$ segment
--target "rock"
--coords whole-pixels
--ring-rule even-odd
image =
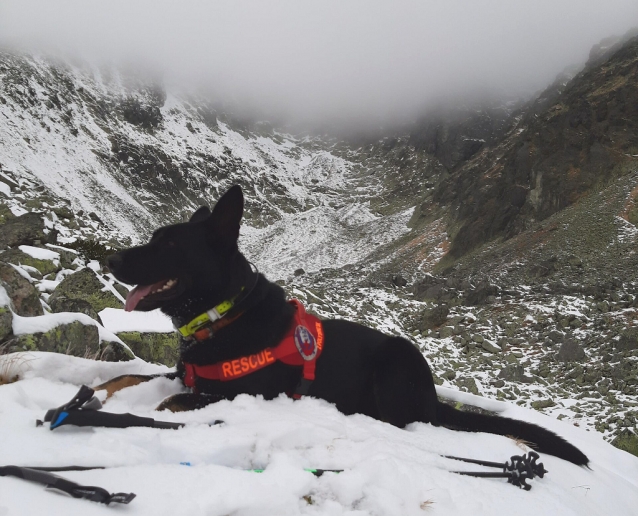
[[[609,302],[605,300],[598,303],[597,302],[597,307],[600,312],[605,313],[609,312],[610,310],[610,306]]]
[[[450,326],[442,326],[439,330],[439,334],[441,339],[451,337],[454,333],[454,328]]]
[[[64,296],[57,296],[57,297],[50,299],[48,304],[53,313],[60,313],[64,312],[81,313],[87,315],[102,325],[101,319],[93,307],[88,301],[81,299],[71,299]]]
[[[97,277],[95,273],[89,268],[84,268],[68,276],[62,281],[54,291],[49,299],[49,304],[56,303],[58,298],[77,299],[86,301],[91,305],[94,311],[98,313],[106,307],[123,309],[123,303],[109,290],[102,290],[106,287]]]
[[[129,290],[121,284],[120,284],[116,282],[113,286],[114,286],[115,289],[125,300],[129,292]]]
[[[405,287],[408,283],[406,279],[400,275],[394,275],[391,280],[392,284],[398,287]]]
[[[44,314],[38,290],[12,266],[0,261],[0,283],[5,289],[12,302],[15,313],[21,316],[36,316]]]
[[[555,402],[549,399],[545,399],[547,400],[541,400],[533,401],[531,404],[532,407],[537,410],[554,406]]]
[[[620,351],[632,351],[638,349],[638,328],[629,328],[622,331],[620,335],[620,338],[617,342],[615,347]]]
[[[303,268],[299,268],[294,271],[294,276],[298,276],[297,277],[305,274],[305,270]]]
[[[561,346],[557,354],[557,360],[564,362],[579,361],[583,360],[586,356],[586,355],[582,346],[572,339],[567,339]]]
[[[615,447],[628,452],[638,457],[638,435],[630,431],[624,431],[616,437],[611,443]]]
[[[575,267],[582,267],[583,263],[581,258],[575,255],[570,255],[567,260],[567,262],[570,266]]]
[[[46,332],[40,333],[18,335],[7,342],[9,352],[28,351],[42,351],[53,352],[87,358],[99,358],[100,350],[98,327],[92,324],[86,325],[79,321],[74,321],[67,324],[62,324]]]
[[[497,296],[499,292],[499,288],[495,285],[487,284],[482,284],[475,289],[467,292],[465,297],[466,299],[465,304],[470,306],[486,304],[492,304],[495,300],[495,296]]]
[[[492,353],[499,353],[501,352],[501,348],[493,344],[489,341],[488,340],[484,340],[481,344],[482,348],[486,351]]]
[[[524,374],[524,367],[517,364],[505,366],[500,372],[498,378],[508,381],[518,382],[523,383],[532,383],[533,379],[529,377]]]
[[[178,333],[152,333],[130,332],[123,332],[116,335],[128,345],[136,356],[149,362],[160,363],[171,367],[175,365],[179,357],[179,337]]]
[[[77,267],[73,263],[78,257],[77,252],[61,248],[56,246],[53,250],[59,253],[60,257],[60,262],[63,269],[73,269]]]
[[[36,241],[54,243],[57,239],[57,234],[51,231],[48,235],[44,231],[45,227],[42,215],[33,212],[29,212],[21,216],[6,220],[4,224],[0,225],[0,249],[22,245],[33,245]]]
[[[564,333],[556,330],[553,330],[549,332],[548,336],[554,343],[558,343],[563,342],[565,335]]]
[[[436,305],[435,307],[425,310],[422,315],[419,328],[422,331],[433,329],[442,325],[446,322],[449,314],[449,308],[444,305]]]
[[[120,343],[116,341],[103,341],[101,344],[100,360],[111,362],[127,361],[135,358],[134,354],[128,349]]]
[[[476,334],[472,336],[472,341],[477,343],[480,344],[484,342],[484,338],[483,336],[479,334]]]
[[[465,377],[457,380],[456,382],[459,387],[464,388],[469,392],[476,395],[479,395],[478,387],[474,378],[469,377]]]
[[[5,307],[0,307],[0,343],[5,341],[12,333],[12,328],[13,314],[8,306],[3,306]]]
[[[43,260],[35,258],[17,248],[13,248],[5,251],[0,254],[0,260],[7,263],[11,263],[17,265],[27,265],[33,267],[39,271],[42,276],[46,276],[48,274],[57,272],[61,269],[61,265],[56,265],[52,260]]]

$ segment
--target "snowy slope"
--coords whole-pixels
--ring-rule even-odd
[[[10,174],[24,188],[43,186],[44,193],[70,201],[72,210],[97,214],[118,241],[142,242],[160,225],[185,219],[201,204],[212,205],[231,184],[242,184],[246,198],[246,229],[243,243],[250,257],[275,278],[289,278],[302,260],[307,271],[340,266],[368,256],[372,245],[389,242],[406,232],[411,209],[382,214],[371,212],[369,202],[379,194],[378,179],[364,174],[356,163],[332,153],[330,143],[267,131],[247,130],[223,120],[202,100],[181,91],[165,91],[157,82],[123,74],[118,70],[55,62],[45,58],[0,53],[0,170]],[[2,190],[8,197],[15,195],[6,188]]]
[[[587,432],[529,410],[493,401],[488,404],[505,415],[541,424],[565,436],[590,456],[592,471],[546,455],[542,458],[548,473],[544,479],[534,479],[529,493],[498,480],[461,477],[445,471],[481,468],[446,460],[439,453],[501,461],[523,451],[512,441],[500,436],[462,433],[415,423],[404,431],[363,416],[345,416],[323,401],[308,398],[298,402],[282,397],[270,402],[244,395],[188,414],[154,413],[153,408],[166,396],[183,390],[179,383],[161,379],[122,391],[105,404],[104,410],[139,414],[165,420],[187,422],[187,427],[176,431],[143,428],[115,429],[84,429],[64,427],[52,432],[33,423],[48,409],[58,406],[73,397],[81,381],[92,385],[120,373],[154,373],[165,369],[138,361],[112,364],[37,352],[20,365],[26,372],[24,380],[0,387],[0,456],[2,465],[103,465],[110,469],[63,474],[68,478],[84,485],[98,485],[112,492],[135,492],[138,497],[128,506],[109,509],[129,514],[248,515],[322,514],[329,515],[410,515],[425,514],[489,516],[496,514],[543,515],[631,515],[638,503],[638,459],[606,444],[598,433]],[[44,491],[42,486],[7,477],[0,479],[0,514],[7,516],[30,514],[105,514],[104,506]],[[319,478],[303,471],[305,467],[346,470],[340,474],[327,474]],[[486,403],[483,399],[464,394],[464,401]],[[206,423],[218,418],[226,424],[210,428]],[[267,468],[263,475],[242,470],[251,468]],[[0,357],[0,369],[9,360],[11,356]]]

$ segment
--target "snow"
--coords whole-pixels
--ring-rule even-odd
[[[120,343],[128,348],[113,332],[103,327],[93,319],[87,315],[80,313],[63,312],[59,313],[52,313],[39,316],[23,317],[13,313],[13,331],[14,335],[41,333],[47,332],[60,325],[65,324],[69,324],[77,321],[85,325],[95,325],[98,329],[100,342],[116,342]]]
[[[11,190],[9,186],[5,183],[1,181],[0,182],[0,192],[6,196],[9,197],[11,197]]]
[[[176,431],[145,428],[116,429],[63,427],[54,431],[33,425],[48,410],[69,401],[81,383],[94,385],[118,374],[163,372],[169,369],[137,360],[120,363],[106,363],[47,353],[0,356],[0,372],[10,366],[22,373],[19,382],[0,386],[0,455],[3,464],[40,466],[101,465],[109,469],[60,474],[80,484],[101,486],[111,492],[136,492],[137,498],[128,506],[110,508],[130,514],[249,515],[464,515],[480,516],[496,514],[582,516],[633,514],[638,503],[638,459],[605,443],[599,435],[507,403],[489,402],[505,416],[528,420],[551,428],[581,448],[592,460],[590,471],[547,455],[541,458],[549,473],[542,479],[533,479],[531,492],[520,490],[499,479],[480,479],[455,475],[452,470],[477,470],[481,467],[443,459],[440,453],[498,461],[523,452],[512,440],[499,436],[458,432],[416,423],[402,430],[361,415],[345,416],[325,401],[308,398],[296,402],[283,396],[271,401],[245,395],[188,413],[155,412],[153,408],[166,396],[184,391],[180,383],[162,378],[122,390],[105,403],[103,411],[128,412],[161,420],[186,422],[186,427]],[[104,506],[47,492],[42,486],[4,476],[0,480],[0,515],[39,514],[104,515]],[[344,469],[341,474],[327,474],[318,478],[302,469],[307,468]],[[485,400],[463,392],[463,402],[477,404]],[[207,423],[221,418],[226,424],[210,427]],[[254,468],[266,468],[262,475],[244,470]],[[451,395],[445,388],[440,394]]]
[[[170,318],[165,315],[159,310],[155,310],[148,312],[127,312],[121,309],[105,308],[99,314],[105,328],[114,333],[131,331],[163,333],[170,333],[175,331]]]
[[[21,251],[36,259],[43,260],[49,260],[53,262],[57,265],[59,265],[60,253],[39,247],[35,247],[26,245],[20,245],[19,248]]]

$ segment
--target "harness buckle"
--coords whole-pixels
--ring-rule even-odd
[[[295,399],[299,399],[303,396],[308,396],[310,387],[312,385],[312,381],[302,376],[294,392],[292,397]]]

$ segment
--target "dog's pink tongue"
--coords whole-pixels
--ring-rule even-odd
[[[150,285],[139,285],[130,291],[129,292],[126,298],[125,311],[133,311],[141,299],[150,293],[157,284],[158,283]]]

